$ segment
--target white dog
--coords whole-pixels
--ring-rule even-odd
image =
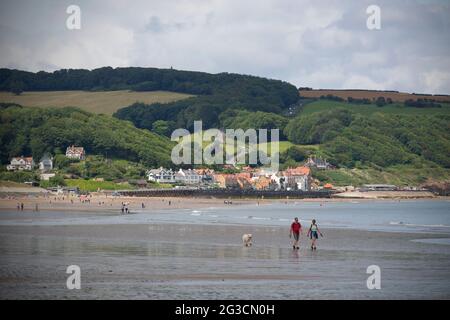
[[[252,246],[252,234],[244,234],[242,237],[242,239],[244,246],[249,247],[247,246]]]

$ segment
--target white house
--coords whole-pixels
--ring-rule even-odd
[[[53,168],[53,158],[47,154],[44,154],[39,163],[39,170],[42,172],[47,172],[52,170]]]
[[[45,181],[49,181],[51,177],[52,178],[55,177],[55,173],[43,173],[41,174],[40,175],[40,180]]]
[[[203,177],[203,175],[199,174],[194,170],[191,169],[185,170],[180,169],[175,175],[175,178],[176,182],[188,184],[198,184],[202,183]]]
[[[284,175],[284,184],[286,189],[308,191],[309,189],[308,177],[304,175]]]
[[[270,177],[277,174],[278,172],[278,170],[268,167],[261,167],[263,168],[256,169],[253,173],[252,175],[256,177],[262,176],[269,177]]]
[[[333,169],[334,167],[334,166],[330,164],[330,163],[323,159],[315,157],[309,157],[305,164],[305,166],[309,167],[313,167],[322,170]]]
[[[175,177],[174,172],[170,169],[166,169],[162,167],[158,168],[160,169],[152,169],[147,171],[146,174],[148,178],[149,181],[160,183],[175,183]]]
[[[22,157],[16,157],[12,158],[10,163],[11,164],[7,165],[7,170],[10,171],[18,171],[29,170],[33,170],[35,164],[32,157],[26,157],[20,156]]]
[[[309,167],[297,167],[295,168],[289,168],[282,172],[282,176],[283,186],[286,189],[299,190],[306,191],[310,190],[309,180],[310,176],[310,171]]]
[[[83,147],[76,147],[72,145],[73,146],[67,147],[66,152],[66,157],[72,159],[84,160],[86,155]]]

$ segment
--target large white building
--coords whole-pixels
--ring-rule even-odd
[[[66,157],[72,159],[84,160],[86,155],[83,147],[76,147],[72,145],[73,146],[67,147],[66,152]]]
[[[187,184],[198,184],[202,183],[203,179],[203,175],[199,174],[194,170],[191,169],[185,170],[180,169],[175,175],[175,178],[176,182]]]
[[[162,167],[158,168],[160,169],[152,169],[147,171],[146,174],[148,178],[149,181],[160,183],[175,183],[175,175],[172,169],[166,169]]]
[[[22,157],[16,157],[12,158],[10,163],[11,164],[7,165],[7,170],[10,171],[21,171],[25,170],[29,171],[34,169],[35,164],[32,157],[26,157],[20,156]]]

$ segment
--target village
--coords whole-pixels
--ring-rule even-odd
[[[322,186],[317,183],[313,178],[311,173],[313,168],[320,170],[326,170],[333,167],[327,161],[319,158],[310,157],[302,166],[293,167],[280,171],[276,171],[271,168],[243,166],[224,165],[224,170],[232,172],[230,173],[217,172],[209,168],[189,168],[185,169],[181,168],[177,169],[160,167],[148,169],[145,174],[145,179],[138,180],[135,185],[139,188],[145,188],[150,187],[155,184],[162,185],[169,185],[175,188],[214,188],[227,189],[285,191],[297,190],[306,191],[325,189],[331,190],[335,187],[328,183]],[[55,177],[56,173],[53,167],[53,157],[48,154],[44,154],[37,164],[32,157],[13,157],[6,169],[9,171],[30,171],[38,169],[40,180],[47,181]],[[73,145],[66,148],[65,156],[69,159],[82,160],[86,159],[86,153],[83,147]]]
[[[142,190],[160,189],[164,186],[164,190],[232,190],[236,192],[262,191],[283,193],[288,192],[307,192],[325,191],[336,193],[378,191],[419,191],[415,188],[401,189],[394,185],[382,184],[367,184],[357,187],[351,185],[345,186],[335,186],[330,183],[320,183],[312,174],[314,170],[330,170],[335,168],[324,159],[316,157],[309,157],[305,162],[298,166],[288,168],[278,171],[268,167],[235,166],[228,164],[223,165],[220,171],[209,168],[151,168],[146,170],[145,177],[132,181],[133,189]],[[10,171],[31,171],[35,170],[39,172],[40,181],[48,181],[57,175],[57,170],[54,169],[52,155],[44,154],[37,164],[32,157],[13,157],[6,169]],[[72,145],[66,148],[65,158],[81,162],[86,159],[86,152],[83,147]],[[49,191],[63,193],[84,193],[77,187],[66,187],[58,185],[45,188]],[[38,185],[32,181],[26,181],[30,185]],[[105,181],[100,177],[92,180],[99,181]],[[109,191],[99,189],[95,191]]]

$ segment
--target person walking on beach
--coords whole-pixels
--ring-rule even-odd
[[[24,205],[22,202],[20,206],[21,210],[22,212],[24,209]]]
[[[294,251],[295,249],[299,250],[299,238],[301,231],[302,226],[301,225],[296,216],[294,220],[294,221],[291,225],[289,237],[292,238],[292,236],[294,236],[293,247]]]
[[[316,223],[316,220],[314,219],[313,218],[312,223],[308,231],[308,236],[310,237],[311,241],[311,250],[316,250],[316,240],[318,239],[318,235],[319,233],[322,238],[323,236],[323,235],[320,231]]]

